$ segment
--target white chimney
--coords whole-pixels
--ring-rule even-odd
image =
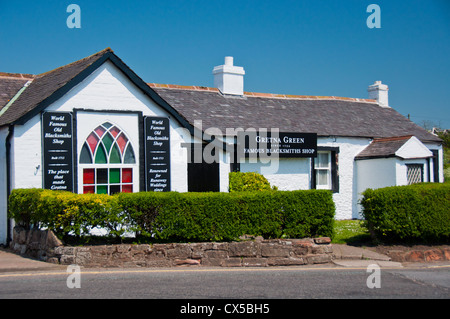
[[[389,90],[387,85],[381,83],[381,81],[375,81],[375,83],[374,84],[369,86],[368,89],[369,95],[369,99],[373,99],[377,100],[378,104],[383,107],[389,107],[388,98],[388,90]]]
[[[245,72],[243,67],[233,66],[233,57],[227,56],[225,59],[225,63],[226,64],[214,67],[213,71],[214,79],[214,86],[220,90],[224,94],[244,96],[244,86],[243,79]]]

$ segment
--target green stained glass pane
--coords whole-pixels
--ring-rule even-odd
[[[92,158],[87,143],[84,143],[84,144],[81,151],[80,158],[80,163],[85,164],[91,164],[92,162]]]
[[[107,157],[104,148],[102,144],[100,144],[97,149],[97,151],[95,157],[95,163],[98,164],[106,164],[107,162]]]
[[[115,143],[111,151],[110,158],[110,163],[121,163],[121,156],[120,151],[116,143]]]
[[[101,185],[103,186],[97,186],[97,194],[107,194],[108,192],[108,188],[109,187],[105,186]]]
[[[132,147],[129,143],[125,153],[124,159],[124,163],[128,164],[132,164],[136,163],[134,152]]]
[[[110,170],[109,181],[111,184],[116,183],[120,183],[120,168],[111,168]]]
[[[111,146],[114,140],[110,133],[106,133],[108,134],[105,134],[102,140],[106,149],[106,152],[109,153]]]
[[[109,129],[112,125],[111,123],[107,122],[106,122],[102,124],[105,128]]]

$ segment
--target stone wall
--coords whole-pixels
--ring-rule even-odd
[[[194,266],[249,267],[285,266],[315,264],[332,262],[332,247],[329,238],[325,237],[320,238],[264,240],[261,236],[237,242],[212,243],[208,242],[200,243],[141,244],[137,245],[127,244],[74,247],[64,246],[51,231],[31,230],[15,227],[13,235],[13,240],[10,246],[15,252],[49,262],[66,265],[75,264],[86,267],[170,267],[188,265]]]

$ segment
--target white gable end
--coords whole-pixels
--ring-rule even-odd
[[[85,79],[68,92],[67,94],[47,108],[48,111],[71,111],[75,108],[91,109],[94,110],[141,111],[144,115],[169,116],[166,112],[150,98],[145,94],[119,69],[111,61],[107,61]]]
[[[413,136],[401,147],[396,151],[395,155],[399,157],[404,159],[425,158],[432,157],[433,155],[431,151],[421,142],[417,138]]]

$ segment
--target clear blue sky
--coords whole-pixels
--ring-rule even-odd
[[[367,86],[379,79],[390,86],[390,105],[404,115],[410,114],[413,121],[420,123],[425,120],[450,129],[450,0],[302,0],[250,1],[182,0],[134,1],[55,0],[40,1],[34,0],[12,1],[0,0],[0,72],[27,73],[42,73],[74,61],[110,46],[144,81],[172,84],[213,86],[212,67],[223,64],[225,55],[234,55],[235,65],[244,66],[246,73],[244,86],[246,91],[308,95],[328,95],[367,98]],[[69,29],[66,24],[67,16],[66,8],[73,2],[81,7],[81,29]],[[369,29],[366,24],[368,4],[379,4],[381,11],[381,29]]]

